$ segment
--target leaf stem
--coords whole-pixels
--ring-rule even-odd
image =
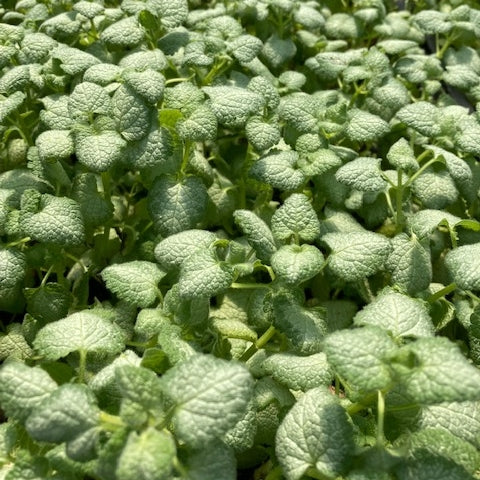
[[[403,231],[404,225],[403,202],[403,195],[404,189],[402,183],[402,177],[403,173],[401,169],[397,169],[397,174],[396,199],[396,233],[400,233]]]
[[[380,390],[378,390],[377,413],[377,432],[376,443],[378,447],[383,447],[385,443],[384,429],[385,407],[385,400],[384,393]]]
[[[259,350],[263,348],[274,335],[275,335],[276,331],[275,327],[271,325],[256,342],[251,345],[242,355],[239,360],[245,363],[249,359]]]
[[[121,418],[118,416],[110,414],[101,410],[99,419],[103,429],[109,431],[115,431],[120,429],[124,427],[125,425]]]
[[[86,367],[87,354],[86,350],[80,348],[79,353],[79,363],[78,382],[81,383],[85,383]]]
[[[454,291],[457,287],[455,283],[451,283],[438,291],[427,298],[427,302],[431,304],[435,302],[437,300],[445,296]]]
[[[243,289],[249,289],[262,288],[266,289],[270,288],[270,284],[258,283],[239,283],[235,282],[230,285],[230,288]]]
[[[410,186],[423,172],[433,164],[438,161],[438,157],[436,157],[431,159],[426,163],[410,177],[404,185],[404,189]]]

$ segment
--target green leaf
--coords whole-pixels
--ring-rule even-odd
[[[220,480],[234,480],[237,478],[236,459],[233,450],[220,441],[216,440],[206,446],[202,446],[197,449],[188,448],[185,454],[185,459],[182,464],[188,472],[187,480],[207,480],[211,479]]]
[[[263,108],[264,100],[262,96],[258,94],[242,88],[231,86],[210,86],[203,88],[204,92],[208,95],[211,100],[211,107],[219,123],[229,128],[238,128],[243,126],[247,121],[249,116],[255,114]]]
[[[405,171],[414,171],[418,170],[419,166],[418,162],[415,157],[414,152],[408,141],[402,137],[390,147],[387,154],[387,158],[391,165],[398,169],[401,169]]]
[[[380,295],[371,303],[358,312],[354,318],[355,325],[372,325],[380,327],[391,332],[394,337],[429,337],[434,335],[434,328],[426,306],[420,300],[414,299],[400,293],[387,292]]]
[[[22,325],[14,323],[7,326],[6,334],[0,334],[0,359],[4,360],[8,358],[13,358],[21,360],[27,359],[33,356],[33,351],[27,342],[23,334]]]
[[[135,260],[133,261],[111,265],[105,268],[101,273],[102,278],[105,282],[108,289],[117,295],[121,300],[125,300],[129,304],[144,308],[152,305],[159,297],[158,284],[166,274],[156,264],[145,261]]]
[[[67,197],[58,197],[47,194],[42,194],[39,199],[38,206],[34,212],[22,211],[21,224],[25,234],[40,242],[60,244],[66,246],[75,246],[83,243],[85,238],[84,225],[79,203]],[[32,190],[27,190],[22,197],[22,202],[27,202]]]
[[[55,390],[37,406],[33,410],[26,422],[26,428],[28,432],[35,440],[44,442],[59,443],[71,440],[98,425],[100,412],[97,406],[95,397],[87,386],[78,384],[65,384]]]
[[[337,277],[349,282],[357,281],[374,274],[383,268],[391,251],[391,245],[388,239],[376,233],[367,231],[363,232],[333,233],[328,233],[322,237],[322,241],[324,241],[332,251],[328,257],[328,267]]]
[[[133,47],[139,44],[143,40],[145,32],[138,22],[138,21],[133,15],[120,20],[107,27],[100,35],[101,40],[107,44],[117,47]]]
[[[180,119],[177,123],[176,127],[181,138],[185,140],[196,141],[196,142],[212,140],[216,139],[217,129],[217,119],[214,113],[210,107],[206,105],[202,105],[194,110],[187,119]]]
[[[449,432],[459,438],[471,443],[478,449],[480,449],[480,401],[464,401],[462,402],[443,402],[436,405],[429,405],[422,408],[419,421],[419,425],[422,429],[435,428],[440,428]]]
[[[410,238],[405,234],[400,234],[391,239],[392,251],[388,257],[386,264],[386,268],[391,274],[393,283],[405,289],[409,294],[413,295],[427,288],[432,280],[432,268],[431,257],[429,249],[419,242],[415,235]]]
[[[185,231],[174,234],[160,241],[155,248],[154,254],[156,259],[163,268],[170,269],[174,269],[180,267],[184,261],[198,250],[203,249],[207,249],[217,238],[215,234],[211,232],[203,230],[185,230]]]
[[[2,274],[0,277],[0,310],[15,311],[19,309],[14,307],[18,304],[26,272],[27,263],[25,255],[21,252],[15,249],[7,249],[0,247],[0,270]]]
[[[124,348],[123,335],[120,329],[110,321],[93,313],[86,311],[81,311],[70,315],[63,319],[48,324],[39,331],[33,343],[36,350],[48,360],[56,360],[76,351],[81,351],[95,353],[100,353],[113,354],[121,352]]]
[[[298,154],[294,151],[279,151],[270,153],[257,159],[249,171],[249,175],[258,180],[266,183],[281,190],[294,190],[301,186],[305,181],[305,177],[302,171],[297,168]]]
[[[20,91],[16,91],[7,97],[0,95],[0,123],[3,123],[7,117],[15,111],[23,102],[26,97],[24,93]]]
[[[451,276],[459,288],[467,290],[480,290],[480,243],[474,243],[476,244],[462,246],[448,252],[445,258],[445,264]]]
[[[254,36],[246,34],[244,34],[237,37],[230,42],[226,43],[229,49],[233,55],[239,62],[244,63],[248,63],[252,61],[259,54],[261,50],[263,45],[260,39]]]
[[[41,133],[36,140],[36,144],[40,157],[44,161],[55,161],[69,158],[74,152],[74,143],[70,131],[66,130],[49,130]]]
[[[346,469],[353,450],[353,430],[345,411],[337,402],[336,398],[328,392],[326,388],[314,388],[303,395],[288,413],[278,429],[276,437],[275,451],[287,480],[299,480],[311,469],[323,478],[334,478],[342,474]]]
[[[474,474],[480,463],[480,454],[476,448],[471,444],[440,428],[427,428],[416,432],[408,438],[409,453],[412,458],[421,460],[425,454],[437,455],[450,460],[463,467],[470,475]]]
[[[133,168],[143,169],[154,168],[157,173],[174,173],[178,167],[178,163],[173,155],[173,141],[172,136],[168,130],[162,126],[158,128],[153,128],[146,136],[136,143],[129,143],[126,152],[129,161]]]
[[[276,250],[275,242],[271,230],[265,222],[254,213],[248,210],[236,210],[233,215],[235,222],[239,227],[249,243],[254,249],[257,256],[260,260],[269,261],[271,256]]]
[[[264,121],[263,121],[261,117],[251,117],[247,122],[245,129],[247,138],[248,140],[257,151],[264,151],[276,145],[281,140],[281,135],[278,127]]]
[[[420,101],[408,105],[399,110],[396,114],[400,121],[424,135],[428,137],[434,137],[441,134],[440,119],[440,115],[438,108],[432,104],[424,101]]]
[[[419,29],[426,34],[445,34],[449,32],[452,28],[452,23],[447,20],[448,16],[447,13],[434,10],[425,9],[417,13],[413,16],[413,20],[414,24],[418,25]]]
[[[149,193],[149,210],[155,225],[159,232],[164,236],[168,236],[186,230],[194,228],[204,217],[207,200],[207,190],[204,184],[198,177],[192,176],[188,176],[178,183],[175,179],[162,175],[156,179]]]
[[[206,249],[198,250],[186,259],[182,265],[178,284],[180,295],[185,298],[210,297],[220,294],[230,286],[234,278],[234,270],[232,266],[225,262],[218,259],[214,246]]]
[[[313,96],[302,93],[296,93],[282,98],[279,107],[279,113],[280,117],[290,124],[300,132],[303,133],[313,132],[318,127],[317,110],[318,105]]]
[[[294,57],[297,50],[296,46],[292,39],[288,38],[282,39],[275,33],[268,38],[263,46],[262,53],[266,60],[273,68],[277,68],[285,64]]]
[[[115,164],[121,160],[126,143],[124,139],[115,131],[111,130],[107,130],[96,134],[85,134],[84,132],[78,133],[75,137],[75,152],[79,162],[94,172],[104,172],[108,170]]]
[[[82,173],[76,175],[73,182],[72,192],[71,197],[80,204],[81,212],[87,226],[98,226],[107,223],[113,216],[114,207],[111,201],[108,201],[98,192],[97,177],[94,173]]]
[[[406,366],[400,363],[393,362],[392,365],[396,370],[405,392],[411,399],[420,404],[427,405],[449,402],[476,400],[480,400],[480,391],[478,387],[480,380],[480,371],[465,358],[456,344],[444,337],[432,337],[419,339],[401,348],[398,353],[398,357],[409,356],[413,358],[413,366]]]
[[[342,381],[346,381],[347,391],[351,389],[357,390],[363,394],[387,388],[392,384],[392,375],[389,357],[397,350],[393,341],[386,331],[377,327],[369,326],[357,329],[337,331],[327,336],[324,342],[324,348],[328,361]]]
[[[160,400],[163,394],[161,388],[160,380],[155,373],[148,369],[126,363],[116,366],[115,371],[115,378],[122,397],[139,404],[146,410],[153,410],[160,407]]]
[[[445,211],[429,209],[423,209],[416,213],[408,219],[408,223],[414,234],[420,239],[427,237],[433,233],[442,222],[446,222],[452,229],[462,219]]]
[[[161,0],[149,0],[148,2],[149,8],[155,12],[160,19],[163,26],[168,29],[172,29],[181,25],[187,18],[189,11],[187,0],[172,0],[168,2],[165,2]]]
[[[414,194],[423,204],[426,209],[442,209],[449,205],[453,204],[458,199],[458,191],[452,178],[447,171],[443,170],[436,173],[431,167],[423,172],[417,177],[413,183],[412,188]]]
[[[324,264],[324,258],[321,252],[315,246],[309,245],[285,245],[272,255],[271,260],[271,264],[277,276],[288,284],[298,284],[310,279],[320,272]]]
[[[22,422],[26,420],[30,413],[57,388],[57,385],[47,373],[39,367],[30,367],[23,363],[16,361],[10,361],[4,363],[0,370],[0,403],[7,416]]]
[[[172,473],[173,465],[176,453],[176,446],[171,434],[164,431],[159,431],[151,426],[139,434],[131,431],[118,461],[116,472],[118,480],[167,480],[172,478]]]
[[[283,241],[287,241],[292,237],[298,237],[299,240],[307,242],[313,242],[320,236],[320,224],[316,213],[306,195],[294,193],[289,196],[281,207],[276,210],[272,218],[271,224],[274,237],[278,240]]]
[[[222,437],[243,417],[253,392],[253,380],[246,368],[240,364],[205,355],[194,355],[189,359],[176,365],[168,371],[162,378],[165,395],[169,397],[175,406],[173,422],[177,437],[188,445],[194,447],[200,447]]]
[[[149,106],[145,102],[134,90],[124,85],[118,88],[115,92],[112,98],[112,113],[117,125],[117,129],[124,139],[129,142],[142,139],[150,131],[151,113]]]
[[[69,100],[68,95],[54,94],[40,99],[45,108],[40,111],[40,118],[43,124],[45,124],[47,128],[54,130],[68,130],[74,125],[74,119],[71,118],[68,106]]]
[[[434,478],[440,480],[465,480],[473,477],[460,466],[454,462],[440,455],[437,455],[422,451],[418,457],[399,465],[396,469],[396,474],[401,478],[407,480],[428,480]]]
[[[52,58],[59,60],[61,70],[70,75],[74,76],[82,73],[90,67],[101,62],[99,59],[93,55],[77,48],[68,47],[67,45],[60,44],[52,51]]]
[[[145,99],[150,104],[154,105],[162,99],[165,86],[165,77],[160,73],[152,69],[147,69],[141,72],[133,71],[127,71],[122,74],[126,84],[136,93]]]
[[[379,116],[373,114],[359,109],[353,108],[348,111],[347,116],[348,122],[345,127],[345,131],[347,138],[353,141],[366,142],[377,140],[388,133],[390,130],[389,124]]]
[[[375,192],[385,190],[387,183],[382,176],[382,172],[380,168],[381,158],[365,157],[359,157],[354,160],[347,163],[339,168],[336,173],[335,176],[338,181],[356,190],[368,192]]]
[[[271,375],[275,380],[293,390],[299,390],[306,391],[317,387],[330,385],[333,378],[333,371],[327,361],[326,355],[322,352],[306,356],[299,356],[285,352],[272,354],[264,361],[262,367],[268,375]]]
[[[73,301],[73,297],[70,291],[64,286],[58,283],[47,283],[35,288],[25,288],[24,293],[27,303],[27,311],[37,320],[47,323],[58,320],[66,316]]]
[[[71,117],[80,120],[91,121],[94,115],[107,115],[111,114],[111,100],[106,90],[101,86],[94,83],[84,81],[76,86],[72,93],[69,95],[68,102],[68,109]]]
[[[277,330],[285,335],[290,349],[293,353],[297,353],[301,355],[310,355],[320,352],[322,348],[322,342],[327,330],[326,325],[326,316],[325,311],[321,308],[304,308],[285,296],[281,296],[273,299],[274,325]]]
[[[157,71],[161,71],[165,69],[167,65],[167,60],[163,52],[158,49],[139,49],[125,55],[121,59],[118,64],[121,68],[142,71],[140,70],[152,69]]]

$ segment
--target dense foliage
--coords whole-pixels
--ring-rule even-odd
[[[0,8],[0,319],[0,407],[0,478],[7,480],[231,480],[235,479],[460,480],[480,478],[480,167],[480,55],[480,8],[470,1],[294,0],[94,0],[5,0]]]

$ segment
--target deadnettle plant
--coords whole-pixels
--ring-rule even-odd
[[[0,480],[34,480],[465,480],[480,479],[480,9],[476,1],[310,0],[4,0],[0,7],[0,442]]]

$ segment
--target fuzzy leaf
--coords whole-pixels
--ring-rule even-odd
[[[203,230],[185,230],[185,231],[172,235],[164,239],[156,246],[154,251],[156,260],[166,269],[172,269],[180,267],[184,261],[198,250],[203,249],[207,249],[216,239],[216,235],[211,232]]]
[[[396,368],[405,393],[412,399],[420,404],[427,405],[449,402],[474,400],[478,401],[480,397],[480,371],[465,358],[458,347],[445,337],[420,338],[399,350],[398,358],[409,354],[413,360],[413,366],[406,367],[400,363],[393,363],[394,368]]]
[[[333,377],[333,372],[327,361],[326,355],[322,352],[307,356],[299,356],[289,353],[284,352],[271,355],[264,361],[262,366],[267,374],[271,375],[274,379],[293,390],[299,390],[306,391],[321,386],[326,386],[330,384]]]
[[[172,478],[173,463],[175,458],[176,450],[175,442],[170,434],[164,431],[159,431],[152,427],[150,427],[138,434],[137,432],[130,432],[127,441],[120,457],[116,471],[116,474],[119,480],[167,480]]]
[[[74,152],[74,143],[70,131],[66,130],[49,130],[41,133],[36,140],[36,144],[40,158],[44,161],[55,161],[69,158]]]
[[[316,388],[309,391],[299,399],[286,416],[279,427],[277,432],[275,446],[276,454],[283,468],[284,473],[287,480],[300,480],[309,468],[313,468],[323,476],[334,478],[340,475],[345,469],[353,448],[353,431],[345,410],[337,402],[336,398],[329,393],[326,388]]]
[[[59,443],[71,440],[94,427],[98,424],[100,411],[97,406],[95,397],[87,386],[78,384],[64,384],[54,391],[37,406],[33,410],[26,423],[26,429],[35,440],[53,443]]]
[[[0,403],[6,414],[13,419],[24,421],[36,407],[56,389],[57,385],[47,373],[47,372],[39,367],[30,367],[23,363],[16,361],[11,361],[3,364],[0,370]]]
[[[276,250],[275,242],[271,231],[267,224],[260,218],[252,212],[248,210],[236,210],[233,215],[235,222],[246,236],[249,243],[254,249],[259,259],[269,261],[270,257]]]
[[[362,142],[367,142],[376,140],[388,133],[390,129],[389,124],[382,119],[381,117],[359,109],[354,108],[347,113],[348,122],[345,128],[345,133],[350,140]]]
[[[262,48],[262,43],[260,39],[251,35],[246,34],[236,37],[233,41],[229,42],[228,46],[234,57],[240,62],[244,63],[248,63],[252,61],[260,52]]]
[[[272,231],[275,238],[282,241],[286,241],[293,236],[298,237],[300,241],[311,242],[317,239],[320,234],[320,224],[316,213],[306,195],[294,193],[287,198],[282,206],[276,210],[272,218]]]
[[[82,311],[70,315],[63,319],[48,324],[39,331],[33,343],[36,350],[48,360],[56,360],[76,351],[80,351],[96,353],[106,353],[111,354],[118,353],[124,349],[123,336],[120,328],[106,319],[88,311]]]
[[[155,181],[149,193],[149,210],[155,225],[162,235],[167,236],[186,230],[194,228],[204,217],[207,200],[207,190],[204,184],[198,177],[190,176],[178,183],[172,178],[165,176],[160,176]]]
[[[88,121],[89,117],[98,114],[109,115],[111,110],[111,103],[110,98],[107,92],[102,86],[89,82],[83,82],[77,85],[69,97],[68,104],[69,113],[74,118]]]
[[[128,17],[114,23],[106,28],[100,35],[101,40],[110,45],[117,47],[134,47],[142,41],[145,33],[135,17]]]
[[[246,122],[249,116],[258,112],[263,107],[264,101],[263,97],[258,94],[242,88],[231,86],[211,86],[202,88],[212,101],[211,107],[219,123],[230,128],[237,128],[243,126]]]
[[[382,172],[380,168],[381,159],[370,157],[359,157],[354,160],[347,163],[338,169],[335,176],[338,181],[355,189],[360,191],[371,192],[380,191],[386,188],[387,183],[381,176]]]
[[[145,308],[153,304],[158,298],[159,293],[158,288],[158,284],[166,274],[156,264],[145,261],[135,260],[133,261],[111,265],[105,268],[101,273],[102,278],[105,282],[108,289],[117,295],[121,299],[132,305]]]
[[[408,126],[413,128],[423,135],[429,137],[433,137],[440,135],[441,131],[439,119],[439,113],[437,107],[430,103],[422,101],[410,104],[404,107],[400,110],[396,114],[399,119]]]
[[[305,177],[302,171],[296,168],[298,159],[298,154],[294,151],[281,151],[267,154],[256,161],[250,169],[249,174],[254,178],[281,190],[294,190],[300,186],[305,181]]]
[[[208,355],[195,355],[173,367],[162,377],[165,393],[176,406],[173,419],[176,435],[184,442],[193,447],[200,447],[222,437],[242,418],[252,395],[253,387],[253,381],[247,369],[241,364],[229,362]]]
[[[445,263],[453,279],[459,288],[467,290],[480,290],[480,243],[474,243],[476,244],[462,246],[448,252],[445,258]]]
[[[190,256],[183,262],[179,279],[179,290],[181,295],[186,298],[207,297],[211,297],[221,293],[229,287],[233,281],[234,277],[234,270],[231,265],[219,260],[216,255],[214,247],[209,249],[198,250]]]
[[[402,137],[395,143],[391,146],[387,154],[387,158],[391,165],[398,169],[401,169],[405,171],[413,170],[414,171],[418,170],[419,167],[418,162],[416,159],[412,148],[406,139]]]
[[[324,258],[321,252],[315,247],[311,245],[285,245],[272,255],[271,260],[271,264],[277,276],[288,284],[299,284],[317,275],[321,270],[324,264]]]
[[[377,297],[374,301],[363,308],[354,318],[354,323],[358,325],[371,325],[378,326],[391,332],[394,337],[428,337],[434,335],[434,328],[426,306],[420,301],[399,293],[393,292],[388,292]]]
[[[338,277],[350,282],[360,280],[373,274],[382,269],[391,251],[391,246],[388,239],[376,233],[366,231],[364,232],[334,233],[329,233],[323,236],[322,240],[330,247],[332,251],[328,258],[328,265],[330,270]]]
[[[324,348],[328,361],[338,375],[347,382],[350,387],[365,393],[383,389],[389,386],[392,382],[392,374],[389,364],[389,355],[396,351],[396,346],[386,331],[377,327],[366,327],[350,330],[343,330],[332,333],[325,338]]]
[[[38,206],[38,210],[35,213],[25,212],[21,222],[24,230],[26,234],[38,241],[48,243],[55,243],[72,246],[81,244],[84,240],[84,224],[79,204],[70,198],[64,197],[57,197],[47,194],[41,196]],[[24,195],[25,198],[32,191],[27,191]]]
[[[391,239],[392,249],[386,263],[386,267],[390,272],[392,276],[392,282],[406,289],[409,294],[413,295],[427,288],[432,280],[432,267],[430,251],[413,236],[410,238],[405,234],[400,234]]]
[[[80,163],[95,172],[105,172],[121,159],[126,143],[124,139],[115,131],[107,131],[96,134],[86,135],[82,133],[77,135],[75,141],[75,152]]]

